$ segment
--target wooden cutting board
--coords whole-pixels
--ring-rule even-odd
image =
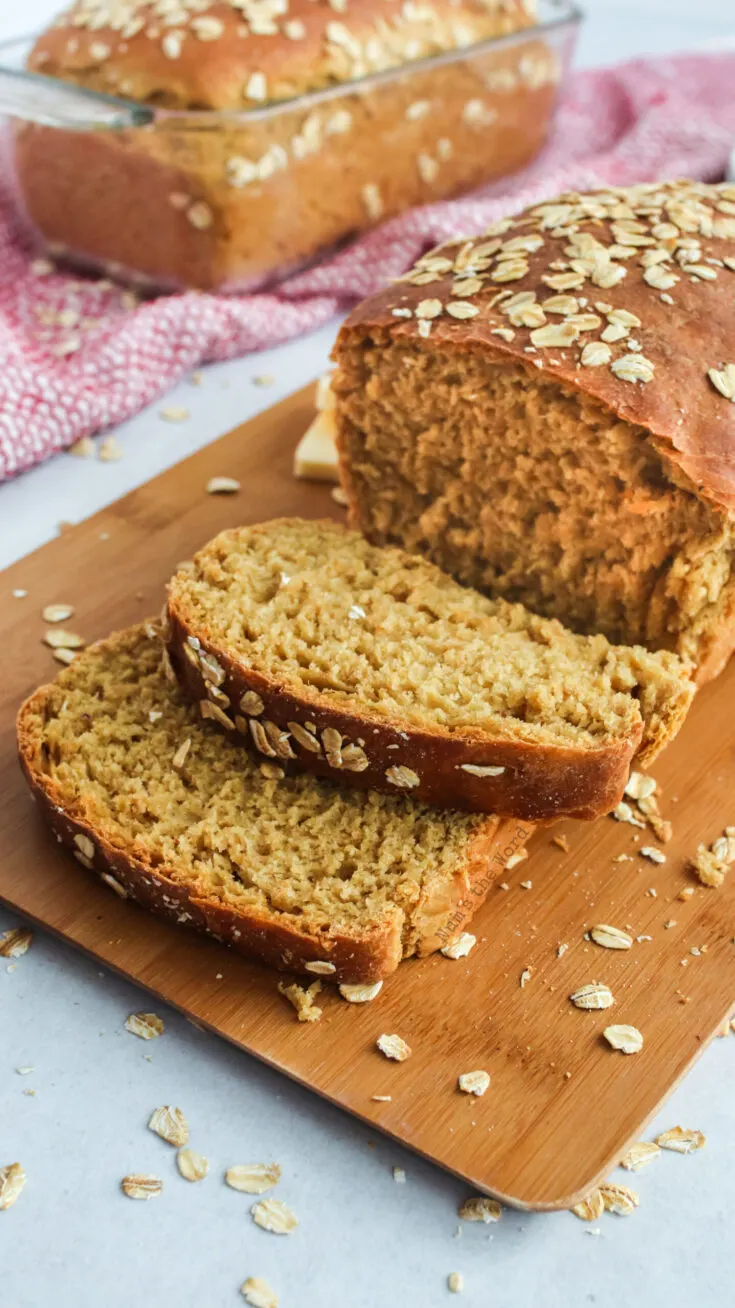
[[[14,756],[14,715],[22,697],[58,670],[42,637],[41,607],[49,602],[70,602],[76,610],[72,626],[90,640],[161,609],[164,581],[176,565],[221,528],[283,514],[342,515],[327,487],[296,482],[291,475],[292,450],[312,415],[311,387],[216,442],[15,565],[3,575],[0,632],[6,660],[0,690],[0,899],[32,921],[69,941],[234,1043],[488,1192],[522,1208],[565,1208],[606,1175],[718,1029],[735,1001],[735,870],[721,891],[701,888],[685,865],[700,841],[711,842],[735,816],[735,666],[699,695],[683,732],[655,769],[675,834],[659,867],[635,851],[655,842],[651,834],[605,818],[592,825],[566,822],[534,834],[528,860],[509,871],[474,920],[478,943],[469,957],[455,962],[440,956],[403,965],[371,1005],[351,1006],[325,988],[322,1021],[301,1026],[276,989],[277,976],[119,900],[60,849],[43,828],[25,790]],[[612,1011],[581,1013],[568,1002],[571,991],[591,980],[608,983],[617,999]],[[601,1033],[610,1021],[636,1025],[646,1039],[642,1053],[627,1057],[608,1048]],[[639,938],[630,951],[612,952],[585,940],[585,931],[597,922],[623,927]],[[402,1065],[389,1062],[374,1048],[378,1034],[396,1032],[414,1051]],[[457,1075],[477,1068],[492,1073],[492,1086],[481,1099],[457,1092]],[[205,494],[205,483],[213,475],[235,476],[242,482],[240,495],[224,498]],[[552,843],[551,834],[568,837],[568,854]],[[696,889],[687,903],[676,898],[686,884]],[[14,587],[29,591],[24,600],[10,598]]]

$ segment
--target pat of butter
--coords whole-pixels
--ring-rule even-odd
[[[316,408],[318,412],[323,412],[333,410],[335,406],[335,398],[331,387],[332,373],[325,373],[318,378],[316,385]]]
[[[333,413],[327,409],[318,413],[301,439],[296,449],[294,459],[294,475],[299,478],[311,479],[339,483],[337,454],[335,440],[336,430]]]

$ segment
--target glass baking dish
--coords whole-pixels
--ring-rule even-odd
[[[446,198],[520,170],[538,154],[550,132],[559,86],[568,71],[580,22],[579,10],[567,0],[541,0],[537,26],[261,108],[238,111],[180,111],[104,96],[64,81],[23,72],[32,41],[0,44],[0,111],[12,119],[11,163],[19,209],[34,234],[54,256],[152,289],[253,290],[300,268],[349,238],[412,206]]]

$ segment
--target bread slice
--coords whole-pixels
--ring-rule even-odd
[[[429,804],[538,820],[566,814],[589,818],[611,810],[621,797],[633,757],[648,764],[679,728],[694,690],[677,656],[611,646],[603,636],[579,637],[517,605],[489,599],[458,584],[428,561],[397,549],[379,549],[333,522],[306,522],[294,518],[224,532],[197,554],[192,569],[177,572],[169,586],[169,654],[184,688],[204,713],[268,757],[355,785],[394,793],[402,788]]]
[[[51,685],[40,688],[21,708],[18,720],[20,759],[29,783],[57,837],[118,893],[174,920],[206,931],[256,959],[289,971],[323,974],[344,982],[374,981],[392,972],[403,957],[426,954],[452,941],[481,903],[511,854],[522,848],[531,828],[522,824],[431,810],[398,793],[390,797],[339,789],[305,774],[283,780],[275,763],[252,760],[186,702],[171,676],[156,629],[137,626],[86,650]]]

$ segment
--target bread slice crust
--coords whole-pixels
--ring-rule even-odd
[[[405,956],[424,957],[455,938],[475,913],[512,854],[523,848],[533,829],[529,825],[490,817],[469,827],[462,857],[451,870],[428,867],[410,913],[390,903],[363,924],[315,927],[304,915],[229,903],[224,896],[204,893],[194,879],[187,882],[181,866],[138,848],[105,818],[92,793],[71,793],[50,766],[46,722],[57,713],[59,691],[72,698],[77,674],[92,660],[106,659],[113,669],[120,654],[152,643],[143,625],[115,635],[84,652],[77,661],[82,667],[65,669],[53,684],[39,688],[20,708],[17,729],[20,764],[41,813],[60,842],[72,851],[84,868],[97,874],[114,892],[173,922],[204,932],[250,958],[271,967],[315,979],[310,963],[332,964],[327,980],[348,983],[374,982],[391,974]],[[212,724],[199,724],[191,713],[187,730],[219,738]],[[270,786],[253,766],[249,785]],[[232,754],[231,746],[222,741],[222,755]],[[177,689],[168,685],[174,701],[181,700]]]
[[[645,766],[679,730],[694,691],[676,657],[664,653],[660,666],[669,677],[670,701],[655,732],[638,716],[625,731],[600,743],[564,743],[523,739],[522,724],[500,724],[496,731],[468,724],[450,730],[428,719],[417,722],[416,715],[386,714],[355,695],[348,698],[317,689],[288,675],[272,675],[249,664],[247,644],[225,642],[190,601],[190,573],[180,573],[171,580],[167,610],[167,645],[173,668],[185,694],[242,744],[290,770],[307,770],[349,786],[389,793],[402,789],[424,804],[468,812],[495,813],[537,823],[566,815],[589,820],[611,811],[621,799],[633,759]],[[286,519],[227,533],[213,540],[194,559],[194,577],[206,567],[212,552],[235,542],[298,527],[298,520]],[[326,522],[308,525],[325,532],[325,546],[348,536],[338,524]],[[658,666],[659,656],[636,650],[642,679]],[[449,581],[439,570],[426,563],[427,576]],[[457,587],[457,593],[473,596],[474,592]],[[580,649],[591,648],[580,638]],[[408,557],[395,550],[396,559]]]

